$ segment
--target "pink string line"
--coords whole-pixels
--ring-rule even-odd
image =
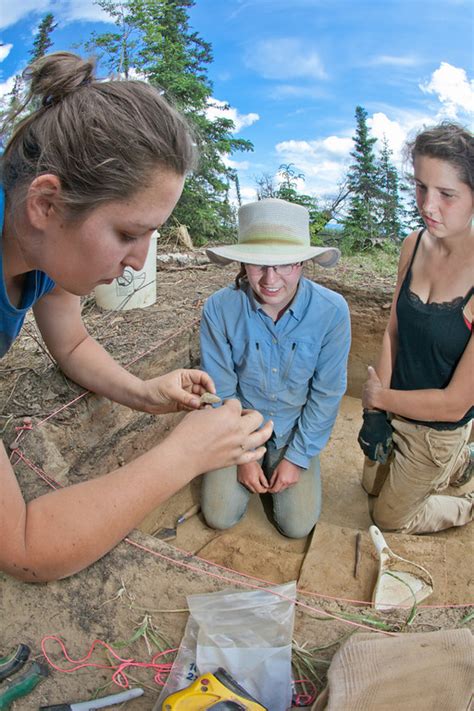
[[[304,707],[308,706],[314,702],[318,694],[317,689],[313,682],[307,679],[299,679],[293,681],[293,687],[299,684],[309,686],[312,688],[310,693],[305,692],[295,693],[293,700],[293,704],[297,707]]]
[[[200,319],[199,318],[190,322],[170,335],[165,339],[157,343],[157,344],[146,351],[140,354],[132,360],[123,366],[126,369],[138,361],[161,347],[181,333],[190,329],[199,323]],[[70,407],[92,392],[86,389],[84,392],[72,400],[51,413],[45,418],[34,425],[34,427],[39,427],[52,418],[64,410]]]
[[[25,418],[24,426],[15,428],[18,432],[15,442],[16,443],[24,433],[40,426],[62,411],[70,407],[90,393],[90,391],[86,391],[58,409],[39,422],[34,425],[30,422],[25,422],[30,418]],[[61,485],[48,475],[38,466],[25,457],[19,448],[15,448],[10,458],[10,461],[16,453],[17,459],[12,463],[13,467],[20,459],[28,466],[50,486],[54,489],[61,488]],[[197,318],[171,334],[171,335],[148,350],[140,354],[123,367],[128,368],[137,361],[161,347],[181,333],[192,328],[199,323],[201,318]],[[326,595],[311,591],[306,591],[298,588],[298,592],[307,596],[340,602],[370,607],[374,604],[369,601],[364,601],[341,597]],[[272,585],[271,582],[248,574],[239,572],[192,554],[179,548],[175,548],[188,556],[218,568],[267,585]],[[437,609],[471,607],[474,603],[453,604],[449,603],[437,605],[417,605],[418,609],[426,608]],[[160,553],[147,549],[152,554],[159,557]],[[411,608],[411,605],[402,606],[392,605],[394,607]],[[133,545],[138,545],[126,537],[127,542]],[[170,557],[169,561],[181,564]],[[372,631],[379,631],[372,628],[368,627]]]
[[[128,689],[130,685],[126,671],[132,668],[143,668],[155,670],[154,680],[157,685],[164,686],[166,681],[162,677],[168,675],[172,666],[172,662],[157,662],[160,657],[177,652],[177,649],[171,649],[159,652],[153,656],[150,662],[140,662],[133,659],[125,659],[118,655],[109,644],[99,639],[95,639],[84,657],[74,660],[68,653],[64,644],[60,638],[54,635],[46,635],[41,642],[41,646],[44,657],[54,670],[64,673],[72,673],[83,668],[90,668],[114,670],[112,681],[121,688]],[[46,645],[49,640],[58,644],[65,659],[74,666],[67,668],[58,666],[50,657],[46,649]],[[101,647],[107,650],[120,664],[101,664],[89,660],[97,647]]]
[[[269,590],[265,587],[254,585],[238,580],[228,578],[201,569],[160,553],[138,543],[127,537],[123,541],[152,555],[163,559],[177,566],[186,567],[195,572],[253,589],[261,589],[293,602],[301,607],[338,620],[347,624],[392,636],[393,633],[350,621],[328,612]],[[275,585],[270,581],[243,573],[202,558],[182,549],[175,548],[187,557],[213,566],[232,574],[262,583],[266,586]],[[48,475],[44,473],[42,469],[28,460],[18,447],[14,452],[18,458],[14,465],[20,458],[28,466],[50,486],[55,489],[63,488],[61,484]],[[344,602],[351,602],[372,607],[372,602],[353,600],[324,595],[318,593],[297,589],[298,593],[314,597]],[[418,605],[417,609],[426,608],[435,609],[471,607],[470,603],[462,604]],[[401,606],[396,604],[391,607],[403,609],[412,607],[412,605]]]
[[[338,615],[307,604],[299,600],[262,586],[256,585],[243,581],[225,577],[225,576],[203,570],[194,565],[189,564],[153,550],[126,537],[124,540],[131,545],[156,557],[158,557],[179,567],[183,567],[199,574],[214,578],[229,583],[251,589],[260,590],[267,592],[281,599],[289,602],[299,607],[341,622],[348,625],[390,636],[395,636],[395,633],[371,627],[371,626],[346,619]],[[235,574],[240,575],[237,571],[233,571]],[[273,585],[269,581],[266,585]],[[195,558],[191,553],[190,557]]]
[[[236,571],[211,560],[203,558],[177,546],[173,545],[173,548],[180,552],[187,557],[192,557],[200,561],[230,573],[234,573],[246,578],[268,585],[275,584],[270,581],[242,572]],[[373,608],[374,604],[372,601],[362,601],[349,598],[339,597],[321,594],[313,591],[307,591],[301,588],[297,588],[297,592],[306,596],[339,602],[345,602]],[[443,608],[461,608],[474,606],[474,603],[464,603],[456,604],[421,605],[417,605],[417,609],[426,608],[432,609]],[[411,609],[414,604],[401,605],[397,605],[389,603],[384,603],[384,605],[402,609]]]
[[[12,463],[13,467],[18,461],[22,461],[44,481],[47,485],[56,490],[64,487],[60,484],[51,477],[44,472],[39,466],[35,464],[25,456],[23,452],[17,447],[12,454],[12,456],[16,455],[17,459]]]
[[[42,652],[47,662],[55,671],[68,674],[73,673],[84,668],[115,670],[110,680],[121,688],[127,689],[131,686],[125,670],[133,668],[155,669],[154,680],[157,685],[164,686],[167,681],[161,677],[169,675],[172,667],[172,662],[158,662],[158,658],[178,652],[178,648],[170,649],[156,653],[149,662],[139,662],[132,658],[124,659],[107,643],[96,638],[83,658],[75,659],[70,656],[63,641],[57,635],[47,635],[42,638],[41,645]],[[296,694],[294,700],[295,706],[307,706],[315,700],[317,693],[314,683],[307,679],[300,679],[293,682],[294,689],[298,683],[311,686],[311,693],[304,692]],[[74,666],[66,668],[60,666],[52,660],[46,648],[49,641],[57,643],[65,659]],[[119,662],[119,664],[105,664],[89,661],[96,648],[102,648],[108,651],[111,656]]]

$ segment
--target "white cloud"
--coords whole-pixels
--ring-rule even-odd
[[[352,138],[348,138],[336,136],[329,136],[321,142],[322,146],[326,149],[328,153],[345,157],[347,157],[353,146]]]
[[[0,99],[4,98],[4,97],[12,91],[14,86],[15,80],[15,76],[11,76],[5,81],[1,83],[0,84]]]
[[[322,140],[304,141],[291,140],[278,143],[276,147],[277,152],[290,152],[295,155],[299,154],[304,156],[310,154],[314,157],[320,157],[332,154],[333,155],[347,157],[352,149],[353,143],[352,138],[345,138],[337,136],[330,136]]]
[[[113,22],[113,19],[91,0],[64,0],[61,4],[62,11],[57,15],[65,22],[81,21],[102,22]],[[52,2],[52,7],[56,8],[56,3]],[[52,12],[56,14],[53,9]]]
[[[318,54],[308,46],[308,44],[296,38],[275,38],[267,40],[262,40],[248,49],[245,58],[246,65],[261,74],[264,78],[282,80],[299,78],[326,79],[327,75]]]
[[[461,68],[455,67],[445,62],[441,62],[439,68],[434,71],[429,82],[419,85],[421,90],[425,93],[431,94],[435,94],[442,105],[441,109],[439,113],[439,117],[444,116],[455,119],[462,113],[472,114],[474,110],[474,80],[469,81],[465,70]]]
[[[371,135],[381,143],[385,137],[391,150],[392,150],[395,156],[399,155],[406,139],[406,129],[397,121],[389,119],[385,113],[378,112],[366,121],[371,131]]]
[[[217,118],[224,118],[232,120],[234,124],[234,133],[238,133],[243,128],[250,126],[260,119],[259,113],[240,114],[237,109],[229,106],[226,102],[213,98],[209,100],[209,104],[206,113],[208,119],[213,120]]]
[[[32,13],[36,14],[39,18],[47,12],[53,12],[56,21],[67,23],[74,21],[111,22],[111,18],[97,5],[91,0],[63,0],[59,3],[55,0],[22,0],[18,2],[2,0],[1,4],[0,23],[0,29],[8,27],[25,18]]]
[[[368,66],[391,66],[402,67],[415,66],[419,63],[419,59],[414,55],[404,55],[399,56],[385,55],[379,55],[374,57],[368,62]]]
[[[276,145],[276,150],[282,163],[293,163],[298,171],[305,175],[305,181],[299,186],[301,190],[319,197],[323,197],[335,192],[338,184],[345,175],[351,151],[353,147],[353,142],[351,138],[332,135],[320,140],[306,141],[290,140],[281,142]]]
[[[51,5],[51,0],[22,0],[21,2],[17,2],[2,0],[0,18],[0,28],[5,28],[14,24],[32,12],[40,13],[48,11]]]
[[[4,45],[0,45],[0,62],[4,61],[8,56],[13,46],[12,44],[2,44]]]
[[[255,187],[245,186],[241,186],[240,190],[242,201],[243,203],[255,201],[257,200],[257,191]]]
[[[280,85],[272,86],[268,92],[269,96],[274,99],[320,99],[326,95],[326,90],[321,89],[319,86],[302,86],[286,84],[282,84]]]
[[[236,161],[231,159],[226,155],[222,155],[222,159],[224,163],[227,167],[232,168],[236,170],[243,170],[245,171],[249,169],[250,165],[250,161]]]

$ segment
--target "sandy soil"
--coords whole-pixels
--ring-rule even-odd
[[[361,419],[359,395],[367,364],[374,361],[387,317],[393,281],[364,273],[356,263],[343,261],[334,271],[312,275],[326,285],[344,293],[351,308],[353,333],[348,394],[344,399],[331,440],[322,456],[323,510],[320,522],[309,540],[293,541],[281,536],[272,523],[269,502],[255,496],[243,521],[230,531],[221,534],[207,528],[199,514],[181,525],[171,546],[150,533],[175,525],[178,516],[199,500],[199,480],[183,490],[148,517],[139,530],[96,565],[68,580],[34,587],[0,576],[0,657],[20,641],[30,644],[35,657],[41,658],[41,640],[48,634],[60,635],[73,658],[84,656],[95,637],[112,642],[128,640],[147,615],[149,632],[157,628],[173,646],[179,644],[186,620],[186,594],[215,591],[233,585],[244,587],[247,579],[238,574],[223,573],[214,563],[271,582],[298,580],[299,600],[313,608],[354,615],[360,614],[360,607],[346,600],[369,601],[377,572],[377,560],[366,531],[370,523],[367,498],[360,486],[362,455],[356,441]],[[0,428],[5,443],[13,442],[24,417],[31,417],[33,428],[19,439],[23,454],[63,485],[110,470],[166,435],[179,416],[152,418],[89,395],[45,422],[46,418],[82,391],[64,379],[44,351],[32,321],[0,366]],[[149,309],[118,313],[101,312],[90,297],[84,304],[84,315],[89,328],[120,361],[126,364],[139,354],[148,353],[131,368],[143,377],[198,362],[197,322],[204,297],[232,279],[233,270],[200,265],[187,270],[175,265],[158,274],[158,302]],[[397,611],[383,617],[393,630],[428,630],[458,627],[467,609],[444,607],[449,604],[466,604],[472,597],[472,535],[468,527],[431,536],[386,535],[388,543],[402,556],[426,566],[433,576],[436,590],[428,602],[442,607],[420,609],[409,629],[405,624],[409,610]],[[117,691],[108,686],[110,671],[85,669],[71,674],[53,673],[34,693],[11,707],[16,711],[34,709],[40,704],[85,700],[100,688],[100,695]],[[323,682],[328,662],[342,637],[353,630],[346,622],[321,620],[316,611],[300,606],[296,613],[295,640],[310,647],[329,646],[318,654],[319,688]],[[48,485],[20,461],[14,468],[27,499],[45,492]],[[152,708],[157,695],[150,670],[131,673],[147,685],[146,696],[125,706],[139,711]],[[123,654],[142,660],[151,658],[144,636],[124,648]],[[354,574],[356,533],[361,531],[361,555],[357,578]]]

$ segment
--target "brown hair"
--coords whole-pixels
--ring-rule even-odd
[[[241,288],[241,282],[244,281],[248,281],[246,272],[245,265],[244,263],[240,263],[240,266],[239,271],[235,278],[234,283],[234,288],[238,290]]]
[[[457,171],[460,180],[474,190],[474,137],[472,133],[458,124],[445,121],[431,128],[424,130],[417,135],[414,140],[407,143],[406,148],[413,162],[417,156],[425,156],[442,160],[451,164]]]
[[[29,93],[21,110],[30,103],[38,108],[17,125],[6,147],[2,160],[2,181],[6,194],[17,199],[26,192],[27,186],[36,177],[50,172],[60,179],[64,204],[70,217],[82,215],[101,203],[128,198],[147,183],[152,172],[161,166],[182,176],[194,167],[196,158],[195,147],[189,127],[181,114],[166,102],[157,89],[144,82],[125,80],[98,81],[94,76],[94,63],[67,52],[57,52],[40,58],[25,70],[24,75],[30,82]]]

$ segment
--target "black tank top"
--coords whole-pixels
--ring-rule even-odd
[[[424,230],[420,230],[413,254],[397,300],[396,310],[398,322],[398,349],[391,381],[391,388],[399,390],[443,389],[448,385],[471,337],[471,332],[464,318],[463,309],[474,292],[474,286],[470,289],[465,297],[457,297],[452,302],[436,303],[425,303],[410,290],[413,263]],[[412,421],[438,429],[454,429],[468,423],[474,416],[474,404],[458,422],[425,422],[417,420]]]

